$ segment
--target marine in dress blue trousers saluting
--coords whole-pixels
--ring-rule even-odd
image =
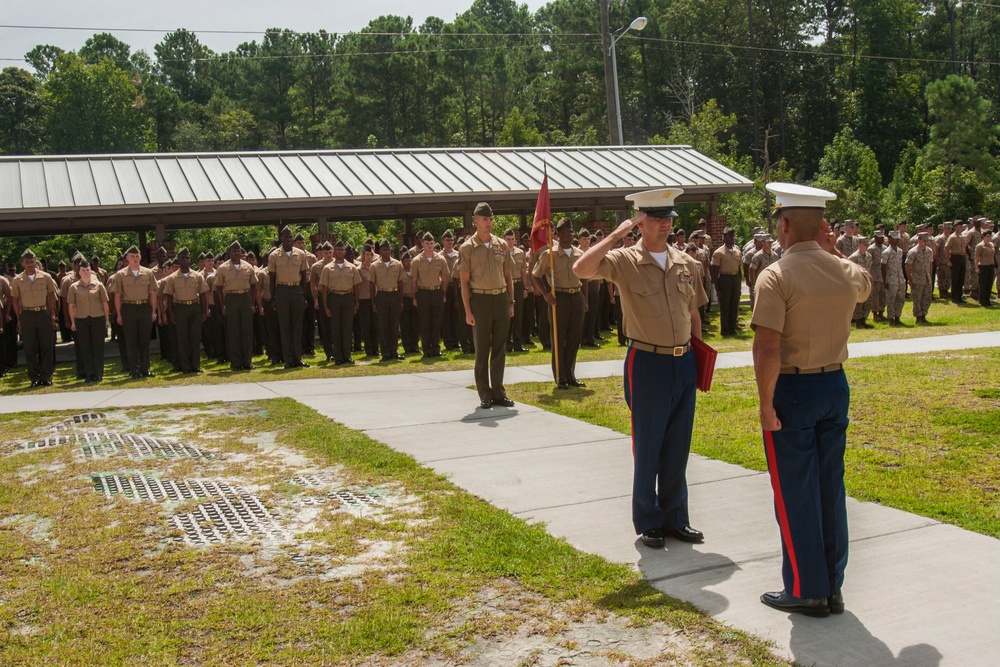
[[[841,364],[848,358],[847,345],[855,305],[866,300],[872,288],[872,278],[861,266],[823,250],[816,240],[830,232],[823,215],[825,202],[837,198],[833,193],[794,184],[770,183],[766,189],[776,194],[777,234],[784,252],[780,260],[764,269],[758,277],[756,303],[751,323],[755,333],[753,352],[766,457],[773,491],[775,513],[781,536],[783,590],[762,594],[761,602],[778,610],[822,617],[845,610],[841,590],[848,554],[848,532],[844,478],[844,456],[848,423],[849,386]]]
[[[676,188],[643,192],[626,197],[639,209],[637,216],[620,224],[617,229],[578,258],[572,270],[580,279],[602,278],[618,285],[629,346],[624,369],[625,398],[631,411],[634,466],[632,509],[633,526],[644,544],[652,548],[662,548],[668,535],[686,542],[702,542],[704,534],[690,527],[686,475],[695,411],[696,363],[690,340],[701,337],[701,322],[698,309],[708,301],[699,273],[696,260],[667,243],[675,213],[673,200],[684,191]],[[636,226],[642,230],[642,239],[632,247],[612,248]]]

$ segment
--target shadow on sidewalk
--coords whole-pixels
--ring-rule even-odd
[[[842,615],[834,615],[823,619],[811,618],[796,614],[789,615],[792,625],[790,640],[790,649],[797,664],[821,666],[828,665],[856,665],[868,667],[937,667],[941,663],[942,655],[934,646],[922,643],[904,647],[897,657],[883,641],[873,636],[857,616],[848,610]]]
[[[639,538],[634,545],[639,556],[637,565],[644,578],[656,588],[674,597],[677,593],[668,591],[682,577],[684,590],[682,597],[692,601],[695,607],[711,615],[718,615],[729,607],[729,598],[708,589],[730,578],[739,567],[732,559],[719,553],[698,551],[702,545],[689,544],[668,538],[666,546],[663,550],[653,550],[644,546]]]

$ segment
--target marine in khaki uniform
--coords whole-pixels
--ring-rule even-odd
[[[450,273],[448,263],[442,255],[434,251],[434,236],[427,232],[421,240],[422,252],[411,261],[411,289],[414,295],[412,301],[418,313],[422,351],[425,357],[437,357],[441,355],[441,331],[450,280]]]
[[[948,238],[945,244],[945,252],[951,276],[951,299],[953,303],[960,304],[965,302],[963,290],[966,278],[966,244],[963,234],[963,223],[956,223],[953,232]]]
[[[518,245],[514,229],[509,229],[504,232],[504,240],[510,249],[513,267],[512,274],[514,289],[514,312],[509,329],[507,348],[507,352],[525,352],[523,335],[524,327],[525,296],[530,284],[527,272],[527,255]]]
[[[270,254],[268,264],[269,276],[279,328],[283,359],[286,369],[308,366],[302,359],[303,349],[303,328],[306,316],[306,303],[309,293],[309,259],[305,251],[295,245],[291,230],[286,227],[281,230],[279,237],[280,247]]]
[[[367,357],[377,356],[378,352],[378,328],[373,299],[374,289],[371,272],[374,259],[374,250],[372,246],[366,244],[362,250],[360,261],[357,266],[362,281],[359,287],[359,305],[356,317],[361,346]]]
[[[383,239],[379,245],[379,259],[371,264],[371,279],[374,286],[373,311],[377,317],[379,341],[382,362],[404,358],[398,353],[399,339],[399,326],[402,307],[402,297],[403,285],[407,279],[402,263],[391,256],[391,246],[388,241]]]
[[[401,291],[400,340],[405,354],[415,354],[420,352],[420,332],[418,311],[415,301],[415,293],[412,280],[412,256],[409,250],[400,247],[401,252],[400,259],[404,273],[404,280],[401,286]]]
[[[904,256],[899,246],[900,234],[894,231],[889,233],[889,245],[883,252],[880,260],[883,278],[886,288],[886,316],[891,326],[897,326],[901,325],[900,318],[905,299],[906,282],[903,268]]]
[[[11,304],[17,320],[17,331],[21,339],[25,356],[28,376],[32,387],[51,386],[55,363],[54,354],[55,331],[59,329],[58,288],[51,275],[37,269],[37,258],[31,250],[27,248],[22,255],[23,272],[15,276],[11,282]]]
[[[313,302],[309,295],[307,290],[301,335],[301,349],[303,355],[311,356],[315,354],[316,320],[317,316]],[[318,257],[307,249],[304,235],[298,232],[294,238],[294,246],[306,253],[307,272],[318,261]]]
[[[927,245],[931,237],[925,232],[921,232],[917,234],[917,243],[908,251],[905,263],[907,278],[911,286],[912,310],[918,324],[928,324],[926,317],[932,300],[933,250]]]
[[[695,410],[696,362],[690,339],[702,337],[698,309],[708,301],[698,275],[699,269],[697,261],[667,244],[675,212],[672,201],[683,191],[675,189],[642,192],[626,197],[639,209],[636,216],[622,224],[575,262],[574,273],[583,280],[598,276],[618,286],[629,346],[624,365],[625,399],[631,411],[634,464],[632,495],[632,522],[643,543],[650,548],[663,548],[667,536],[694,543],[703,541],[704,535],[690,526],[686,474]],[[630,247],[614,248],[637,225],[642,231],[642,240]]]
[[[447,261],[450,278],[444,299],[444,306],[441,337],[446,350],[460,349],[458,330],[460,320],[464,320],[464,315],[462,311],[461,280],[455,268],[459,259],[459,254],[454,242],[454,237],[451,231],[447,229],[441,237],[442,250],[440,254]]]
[[[115,292],[116,307],[119,322],[122,326],[128,358],[128,367],[131,375],[135,380],[151,376],[149,354],[152,323],[156,321],[158,308],[157,301],[157,285],[153,272],[149,269],[141,266],[141,255],[137,247],[133,245],[124,252],[128,264],[116,274],[117,288]]]
[[[741,291],[740,282],[740,270],[742,259],[742,253],[735,245],[735,231],[731,228],[725,228],[723,236],[723,245],[714,251],[710,267],[713,284],[719,296],[720,314],[720,331],[722,336],[733,336],[737,334],[738,320],[738,311]]]
[[[359,306],[359,293],[362,280],[359,268],[354,264],[346,260],[346,246],[341,240],[334,245],[334,259],[324,267],[320,280],[321,301],[330,320],[332,346],[335,365],[353,364],[352,352],[353,348],[353,322]]]
[[[327,361],[334,361],[332,346],[332,339],[329,320],[326,315],[326,310],[321,303],[319,284],[323,269],[333,260],[333,246],[327,241],[320,244],[317,249],[317,261],[312,264],[309,273],[310,293],[317,316],[319,327],[319,337]]]
[[[849,407],[849,386],[841,364],[846,360],[851,317],[856,304],[867,299],[873,282],[861,266],[823,250],[817,240],[828,231],[823,214],[825,202],[837,198],[833,193],[794,184],[770,183],[765,187],[776,195],[777,232],[784,251],[781,261],[764,270],[758,280],[758,300],[751,324],[754,331],[753,358],[760,402],[760,421],[782,547],[782,590],[762,594],[760,602],[781,612],[820,617],[845,611],[842,590],[849,543],[844,478],[844,459]],[[889,259],[899,264],[899,255],[893,254]]]
[[[572,245],[574,232],[570,218],[563,217],[556,225],[558,243],[554,244],[550,252],[549,248],[542,248],[532,270],[532,281],[550,307],[550,319],[555,308],[555,321],[552,326],[554,337],[552,360],[553,376],[559,389],[585,386],[575,375],[576,361],[582,338],[585,315],[588,306],[587,299],[588,283],[582,281],[573,272],[573,266],[585,253]],[[555,296],[551,291],[542,279],[554,280]]]
[[[263,310],[257,285],[258,281],[257,274],[249,262],[243,261],[243,250],[239,243],[234,241],[228,249],[229,259],[218,267],[215,275],[214,286],[217,301],[220,305],[226,324],[227,348],[231,370],[250,370],[254,367],[252,363],[253,341],[253,314]]]
[[[507,336],[513,309],[513,265],[507,244],[492,233],[493,213],[489,203],[481,202],[474,208],[473,219],[476,231],[460,248],[460,278],[467,325],[472,326],[475,343],[475,380],[481,408],[487,409],[494,405],[513,407],[514,402],[507,397],[503,384]]]
[[[189,248],[183,247],[177,251],[177,264],[179,268],[166,279],[163,292],[166,304],[167,320],[175,325],[177,338],[177,361],[181,371],[188,374],[202,372],[201,364],[200,345],[203,323],[209,318],[209,288],[204,276],[192,268]]]
[[[262,253],[261,265],[257,267],[258,283],[261,293],[262,304],[264,309],[265,351],[269,362],[273,365],[283,363],[281,347],[280,331],[268,267],[271,255],[270,253]]]
[[[991,307],[991,293],[996,271],[996,261],[997,251],[993,241],[993,233],[991,229],[982,230],[982,241],[975,247],[973,261],[978,280],[978,299],[981,306],[986,307]]]
[[[847,258],[852,262],[862,267],[869,275],[873,280],[873,288],[874,284],[873,257],[868,251],[869,242],[866,237],[859,236],[857,239],[857,249]],[[873,326],[867,322],[867,318],[871,311],[873,300],[871,293],[868,298],[864,302],[856,304],[852,319],[856,327],[861,328],[873,328]],[[881,268],[879,264],[879,274]]]
[[[109,298],[105,286],[94,276],[88,261],[82,259],[78,266],[79,279],[70,287],[67,298],[71,321],[71,327],[74,333],[74,340],[79,342],[78,347],[86,382],[99,382],[103,379],[104,363],[104,345],[110,320]]]
[[[6,377],[9,357],[10,339],[13,335],[16,357],[16,327],[12,326],[12,322],[10,318],[11,308],[11,288],[9,278],[2,273],[2,266],[0,266],[0,378]]]

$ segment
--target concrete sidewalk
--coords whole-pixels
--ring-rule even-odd
[[[850,500],[851,558],[844,590],[848,612],[824,620],[781,614],[758,603],[760,593],[780,587],[780,548],[767,475],[694,455],[689,467],[692,520],[708,537],[702,546],[669,541],[666,550],[650,551],[637,540],[630,523],[631,454],[628,436],[531,407],[479,409],[470,371],[451,372],[238,384],[141,390],[83,392],[4,398],[0,411],[103,408],[218,400],[223,393],[228,401],[289,397],[416,458],[469,491],[525,519],[547,523],[549,531],[584,550],[636,566],[655,586],[675,597],[686,600],[731,625],[776,642],[778,652],[805,665],[994,665],[1000,663],[1000,644],[995,640],[1000,614],[992,605],[1000,598],[1000,541],[932,520],[869,503]],[[852,357],[1000,345],[1000,332],[851,345]],[[507,383],[550,380],[548,366],[508,368]],[[579,377],[621,375],[621,361],[581,364]],[[748,366],[750,353],[720,354],[719,367]]]

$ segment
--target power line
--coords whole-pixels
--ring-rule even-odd
[[[319,34],[315,31],[303,32],[286,29],[280,29],[256,31],[244,30],[194,30],[182,29],[128,28],[106,28],[62,26],[16,25],[0,24],[0,29],[74,31],[90,32],[95,34],[120,32],[141,33],[156,33],[165,34],[182,31],[196,35],[201,34],[263,35],[276,34],[285,34],[300,35]],[[599,33],[562,33],[540,32],[513,33],[463,32],[452,32],[426,33],[417,31],[403,32],[369,32],[362,30],[342,33],[330,32],[326,34],[343,37],[351,35],[386,36],[421,36],[425,37],[502,36],[539,36],[543,37],[558,36],[593,36],[600,37]]]

